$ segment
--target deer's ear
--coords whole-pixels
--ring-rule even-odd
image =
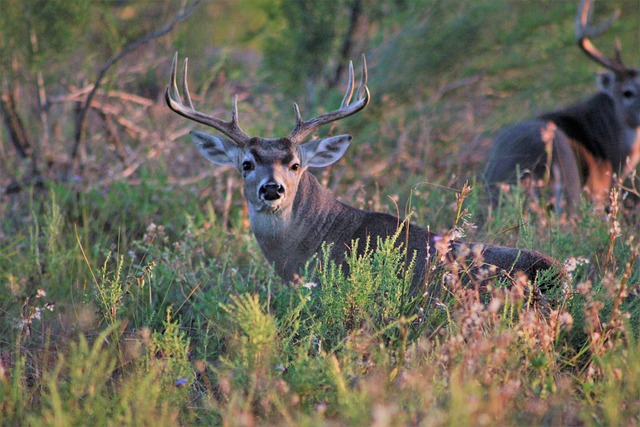
[[[303,167],[324,167],[332,164],[341,158],[346,151],[353,138],[349,135],[339,135],[332,137],[308,142],[299,146],[301,161]]]
[[[210,161],[216,164],[226,166],[236,166],[238,155],[240,148],[231,141],[225,138],[217,137],[206,133],[195,131],[191,131],[190,135],[193,141],[202,155]]]
[[[615,84],[616,78],[614,73],[610,71],[605,71],[598,74],[596,78],[596,84],[600,91],[610,94],[613,92]]]

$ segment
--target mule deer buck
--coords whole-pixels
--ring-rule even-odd
[[[187,118],[215,129],[227,137],[216,136],[193,130],[191,136],[201,154],[215,164],[235,167],[242,174],[244,194],[247,203],[251,228],[263,253],[281,278],[287,281],[293,281],[313,256],[319,253],[324,242],[331,245],[330,259],[346,269],[345,258],[355,240],[359,240],[358,250],[363,249],[365,241],[370,237],[370,249],[375,249],[377,237],[391,236],[402,229],[399,245],[406,249],[410,259],[415,255],[412,290],[417,291],[425,280],[429,258],[434,256],[443,238],[424,229],[387,214],[356,209],[337,200],[307,169],[331,165],[343,156],[352,140],[351,135],[340,135],[303,142],[321,126],[355,114],[367,106],[370,99],[365,58],[362,57],[362,77],[353,102],[354,82],[353,63],[349,64],[349,83],[340,108],[308,120],[302,120],[298,106],[294,103],[295,125],[288,136],[271,139],[247,136],[238,123],[237,96],[233,97],[231,119],[227,121],[196,111],[193,106],[187,85],[187,59],[184,64],[182,100],[176,83],[177,52],[173,60],[170,86],[166,88],[166,102],[173,111]],[[558,265],[554,259],[536,252],[489,245],[485,246],[470,244],[471,250],[482,251],[484,262],[508,272],[523,271],[533,280],[537,272]],[[446,241],[449,256],[466,247],[462,243]]]
[[[602,25],[595,27],[591,25],[591,0],[581,0],[575,23],[575,34],[578,45],[587,56],[608,70],[597,76],[598,93],[571,106],[544,114],[535,119],[521,122],[506,128],[495,139],[484,169],[484,177],[493,205],[498,202],[498,183],[516,183],[518,170],[531,172],[534,182],[554,180],[556,203],[564,196],[569,210],[578,203],[583,187],[597,207],[603,207],[616,177],[623,180],[633,172],[640,159],[640,70],[623,65],[619,42],[613,58],[605,57],[590,40],[608,29],[617,17],[616,15]]]

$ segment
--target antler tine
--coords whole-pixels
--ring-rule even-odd
[[[367,93],[367,96],[369,96],[368,91],[367,85],[368,77],[368,73],[366,61],[366,58],[364,54],[362,54],[362,69],[363,69],[360,83],[356,95],[356,99],[360,99],[361,95],[362,95],[361,91],[366,89]]]
[[[617,49],[616,56],[612,59],[608,58],[597,49],[590,39],[597,37],[604,33],[620,15],[620,11],[616,10],[610,19],[600,25],[595,27],[591,25],[591,19],[593,12],[590,4],[591,0],[581,0],[575,22],[575,37],[581,49],[591,58],[605,67],[617,73],[625,72],[626,68],[621,59],[621,52]]]
[[[183,88],[183,94],[186,101],[186,106],[182,100],[177,85],[177,65],[178,53],[176,52],[173,57],[171,75],[171,82],[167,87],[165,93],[165,98],[168,106],[175,112],[193,121],[212,127],[226,135],[235,143],[239,146],[244,146],[250,138],[239,126],[238,122],[237,103],[237,95],[233,96],[232,117],[230,121],[225,121],[210,115],[204,114],[195,110],[190,95],[187,82],[188,59],[185,59],[184,68],[184,72],[182,84]]]
[[[349,71],[348,86],[342,101],[341,104],[340,108],[343,108],[348,105],[351,100],[352,94],[353,96],[354,78],[354,71],[353,62],[349,60]]]
[[[296,121],[296,125],[293,132],[292,133],[301,126],[303,122],[299,108],[298,104],[295,101],[293,104],[294,108],[294,112]]]
[[[232,98],[232,115],[231,122],[238,126],[238,109],[237,105],[238,95],[234,94]]]
[[[185,58],[184,62],[183,77],[183,92],[184,96],[187,101],[187,103],[188,107],[192,110],[194,110],[193,104],[190,95],[187,82],[188,66],[188,58]],[[177,61],[177,54],[176,52],[175,60]]]
[[[325,124],[336,121],[354,114],[358,112],[368,105],[370,98],[370,92],[366,85],[367,81],[367,69],[365,57],[366,56],[362,55],[363,63],[362,77],[356,95],[356,100],[351,104],[351,99],[353,94],[354,80],[354,73],[352,61],[349,65],[349,75],[348,86],[346,92],[339,109],[326,113],[320,115],[306,121],[302,121],[298,105],[294,102],[294,109],[296,124],[288,138],[295,144],[301,143],[305,138],[319,127]]]
[[[170,84],[167,88],[167,97],[173,100],[180,104],[182,103],[180,95],[178,90],[176,81],[177,67],[177,52],[173,56],[171,71]]]
[[[619,38],[616,38],[615,53],[615,61],[620,64],[626,69],[627,68],[623,65],[622,54],[622,49],[621,42]]]

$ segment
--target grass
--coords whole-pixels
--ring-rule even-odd
[[[23,213],[24,237],[2,243],[2,280],[7,286],[2,298],[0,387],[4,425],[75,425],[89,422],[100,425],[193,424],[306,424],[329,423],[362,424],[619,424],[635,419],[638,413],[638,305],[634,298],[638,284],[638,245],[633,224],[615,211],[607,222],[586,208],[580,211],[576,223],[568,226],[553,215],[530,219],[535,212],[503,209],[487,219],[487,233],[499,239],[498,223],[527,222],[518,241],[524,246],[545,246],[538,238],[542,231],[560,259],[566,259],[570,275],[564,289],[557,288],[547,294],[548,306],[536,305],[517,279],[514,286],[493,285],[483,290],[461,286],[451,265],[449,279],[434,275],[431,283],[445,283],[445,292],[408,296],[408,276],[402,272],[402,253],[393,247],[393,239],[381,243],[378,251],[350,259],[350,277],[346,277],[323,257],[312,280],[297,288],[282,284],[262,259],[239,215],[231,214],[231,224],[220,224],[208,203],[174,192],[162,195],[164,202],[146,210],[146,188],[162,188],[162,179],[151,176],[125,199],[116,187],[102,197],[89,193],[82,197],[56,185],[31,195]],[[127,206],[137,213],[115,237],[111,223]],[[78,213],[94,209],[102,214],[79,226]],[[468,198],[469,212],[453,212],[454,216],[477,216],[472,195]],[[578,249],[567,229],[582,230]],[[570,257],[582,248],[592,251],[582,259]]]
[[[346,277],[323,256],[297,288],[281,282],[264,259],[247,226],[237,179],[231,170],[193,184],[178,184],[168,176],[175,169],[195,173],[205,168],[180,146],[160,160],[149,161],[129,180],[95,186],[47,182],[44,187],[1,197],[0,212],[0,423],[4,425],[448,425],[615,425],[636,423],[640,414],[640,326],[637,212],[614,208],[603,214],[585,202],[571,219],[553,212],[516,190],[509,192],[501,209],[489,209],[476,174],[490,140],[500,126],[575,100],[592,91],[593,70],[573,44],[571,32],[575,4],[554,1],[498,3],[484,0],[476,2],[431,2],[413,1],[400,26],[384,28],[370,55],[372,102],[365,115],[340,124],[356,136],[348,155],[320,178],[343,200],[358,207],[396,213],[440,233],[454,228],[464,239],[540,250],[563,261],[569,275],[564,283],[551,283],[543,301],[536,300],[520,277],[481,288],[462,286],[455,263],[430,276],[424,294],[409,295],[403,253],[394,248],[393,239],[380,243],[378,251],[350,259],[350,275]],[[256,93],[240,105],[242,119],[259,134],[290,122],[290,113],[275,113],[277,95]],[[624,31],[623,46],[632,46],[636,32]]]

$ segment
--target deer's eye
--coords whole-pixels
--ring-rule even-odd
[[[243,171],[249,171],[253,170],[253,165],[252,163],[248,161],[244,161],[242,164],[242,167]]]
[[[624,98],[629,99],[634,97],[635,95],[635,93],[631,90],[624,90],[622,94]]]
[[[299,170],[300,166],[300,164],[299,163],[295,163],[293,164],[292,164],[290,168],[292,171],[296,171]]]

